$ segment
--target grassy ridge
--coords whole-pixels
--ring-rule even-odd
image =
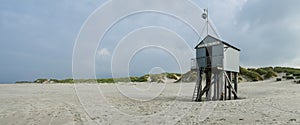
[[[274,70],[275,72],[282,73],[287,73],[287,75],[300,76],[300,69],[295,68],[283,67],[275,67]]]
[[[257,68],[251,68],[245,69],[247,68],[240,67],[240,76],[245,77],[247,80],[252,81],[261,81],[267,79],[269,79],[273,77],[277,77],[277,72],[275,72],[273,67],[269,67]]]
[[[163,82],[162,80],[166,79],[165,78],[177,80],[181,75],[182,74],[176,73],[163,73],[161,74],[147,74],[140,77],[135,77],[117,78],[112,78],[94,79],[76,79],[78,80],[68,79],[61,80],[53,79],[46,79],[44,78],[35,80],[34,83],[76,83],[96,83],[94,82],[101,83],[109,83],[126,82],[148,82],[149,77],[151,81],[149,82]],[[15,82],[18,83],[22,83],[20,82]]]
[[[246,79],[250,79],[252,81],[258,81],[265,80],[263,78],[259,73],[255,72],[257,70],[253,69],[249,69],[249,70],[242,67],[240,67],[240,75],[246,78]]]
[[[165,78],[177,80],[182,78],[184,83],[185,81],[184,77],[185,78],[190,78],[187,81],[191,82],[196,80],[197,74],[196,72],[191,72],[191,71],[185,74],[173,73],[150,74],[147,74],[139,77],[119,78],[114,78],[116,79],[111,78],[95,79],[85,79],[75,80],[76,82],[81,83],[96,83],[94,82],[101,83],[106,83],[127,82],[164,82]],[[277,77],[277,73],[287,73],[285,74],[287,75],[282,78],[289,79],[300,79],[300,69],[285,67],[273,67],[253,68],[246,68],[240,67],[239,80],[240,81],[244,79],[246,79],[246,81],[260,81],[268,79],[275,77]],[[74,83],[74,80],[72,79],[56,80],[58,79],[38,79],[33,82],[35,83]],[[23,83],[21,82],[15,82],[18,83]]]
[[[285,74],[287,75],[282,78],[291,79],[300,79],[300,69],[295,68],[283,67],[271,67],[255,68],[251,68],[245,69],[247,68],[240,67],[240,76],[242,76],[246,78],[251,81],[259,81],[267,79],[274,77],[277,77],[277,73],[287,73]]]

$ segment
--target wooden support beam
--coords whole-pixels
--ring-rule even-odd
[[[236,93],[234,96],[234,99],[238,99],[237,95],[238,87],[238,73],[234,73],[234,89]]]
[[[232,78],[231,80],[232,76],[231,78],[231,72],[227,72],[228,76],[229,85],[231,84]],[[230,86],[228,89],[229,93],[228,94],[228,99],[231,100],[231,93],[232,91]]]
[[[211,85],[207,84],[206,85],[202,91],[201,91],[200,95],[201,97],[206,93],[209,91],[210,86]]]
[[[201,68],[199,72],[198,71],[198,75],[197,84],[198,84],[197,89],[197,95],[195,96],[197,96],[195,101],[200,102],[202,97],[201,95],[202,91],[202,75],[203,71]]]
[[[214,86],[214,92],[213,101],[217,100],[218,99],[217,94],[217,89],[218,91],[217,87],[217,83],[218,77],[216,73],[216,71],[214,71],[213,74],[214,75],[213,78],[214,78],[212,82],[212,83]]]
[[[225,78],[224,83],[224,96],[223,94],[224,100],[227,100],[227,78]],[[227,76],[226,73],[227,72],[224,72],[225,76]]]
[[[220,77],[218,70],[217,72],[216,70],[215,75],[215,83],[213,84],[217,84],[215,86],[215,92],[216,90],[215,95],[215,100],[219,100],[220,98],[220,90],[219,92],[220,88],[219,90],[220,84],[219,80],[220,82],[219,78],[220,80],[219,76]]]
[[[233,87],[229,82],[228,87],[229,89],[230,87],[232,91],[230,92],[237,96],[237,92],[236,92]]]
[[[237,97],[237,91],[235,91],[235,90],[231,84],[233,83],[229,80],[229,78],[226,73],[224,73],[226,78],[225,82],[226,81],[228,81],[228,86],[226,87],[231,88],[231,91],[228,93],[233,93],[235,97],[236,95]]]
[[[206,95],[206,101],[210,101],[211,99],[211,84],[212,86],[211,81],[211,77],[212,73],[211,68],[209,68],[208,67],[207,72],[206,76],[207,74],[206,79],[206,84],[207,88]]]
[[[220,100],[224,100],[224,78],[223,71],[219,71],[219,78],[218,83],[219,81],[219,85],[218,90],[219,88],[218,92],[219,90],[219,98]]]
[[[220,72],[216,71],[212,71],[209,69],[203,69],[203,70],[199,72],[197,84],[197,95],[195,99],[193,100],[197,101],[201,101],[204,94],[206,94],[206,101],[215,100],[223,100],[230,99],[230,101],[234,96],[234,100],[238,98],[237,93],[237,87],[238,77],[238,73],[229,72],[223,71]],[[202,81],[203,77],[202,78],[202,73],[205,73],[206,80],[204,88],[202,90],[202,85],[200,81]],[[212,83],[212,76],[214,76],[214,83]],[[212,99],[212,94],[214,95]],[[214,90],[213,88],[214,85]]]

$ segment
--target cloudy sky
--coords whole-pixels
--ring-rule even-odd
[[[36,0],[16,1],[18,0],[0,0],[0,56],[1,60],[0,65],[0,82],[4,83],[25,80],[31,81],[37,78],[52,78],[63,79],[72,77],[72,60],[73,50],[77,36],[82,26],[92,12],[104,4],[107,0],[50,0],[46,1]],[[300,68],[300,23],[300,1],[298,0],[193,0],[200,8],[209,8],[209,16],[222,39],[236,46],[241,49],[241,65],[247,67],[278,66],[287,66]],[[152,26],[160,26],[173,31],[180,35],[187,43],[192,48],[197,42],[199,37],[191,28],[177,19],[162,14],[148,12],[128,17],[119,22],[110,29],[102,40],[95,55],[95,71],[98,77],[111,77],[111,60],[116,47],[122,38],[126,35],[139,27]],[[131,75],[140,75],[151,72],[154,67],[160,67],[164,70],[170,72],[178,72],[179,68],[176,62],[172,55],[157,48],[150,48],[139,51],[133,58],[130,63],[129,70]],[[109,12],[106,16],[110,16]]]

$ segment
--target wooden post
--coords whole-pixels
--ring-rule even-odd
[[[224,86],[223,88],[224,84],[224,78],[223,71],[220,70],[218,71],[219,75],[219,82],[218,80],[219,84],[219,88],[218,86],[219,92],[219,98],[220,100],[224,100]]]
[[[225,76],[224,83],[224,100],[228,99],[227,98],[227,80]],[[224,76],[226,72],[224,70],[223,76]]]
[[[215,97],[216,95],[216,100],[220,100],[221,98],[221,93],[223,92],[220,90],[224,88],[221,86],[221,81],[220,80],[222,75],[220,74],[220,70],[216,69],[215,72],[215,79],[216,89],[216,93]]]
[[[206,101],[210,101],[211,99],[211,77],[212,71],[211,73],[211,68],[208,68],[207,73],[206,80],[206,84],[208,88],[208,90],[206,92]]]
[[[197,94],[196,101],[199,102],[200,102],[202,97],[200,94],[202,91],[202,75],[203,71],[201,68],[198,72],[198,80],[197,78],[198,82],[197,80],[198,88],[197,87],[198,91],[197,89]]]
[[[238,73],[234,73],[234,87],[236,94],[234,95],[234,99],[238,99],[237,94],[236,96],[238,89]]]
[[[220,99],[219,94],[219,75],[217,71],[215,73],[215,81],[214,79],[215,83],[214,82],[215,85],[215,100],[219,100]]]
[[[230,85],[228,88],[229,93],[228,91],[228,99],[231,100],[231,95],[232,91]],[[228,76],[229,80],[228,84],[231,84],[232,79],[231,72],[228,72]]]
[[[213,87],[214,85],[213,96],[213,101],[217,100],[217,88],[216,79],[214,79],[213,84],[214,84]],[[213,76],[214,78],[216,77],[214,76]],[[215,73],[215,75],[216,75],[216,74]]]

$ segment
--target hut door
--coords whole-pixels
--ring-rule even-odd
[[[212,64],[212,46],[208,46],[207,48],[206,46],[206,50],[207,64],[206,63],[207,67],[207,68],[211,68]]]

